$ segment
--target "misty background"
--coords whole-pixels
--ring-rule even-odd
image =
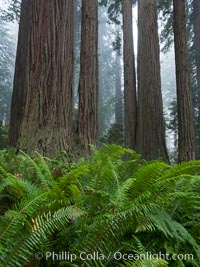
[[[102,73],[99,74],[99,91],[103,104],[101,111],[104,121],[100,128],[100,134],[103,136],[114,122],[114,106],[115,84],[115,75],[116,61],[115,59],[116,51],[114,51],[114,44],[119,36],[120,41],[122,38],[122,30],[121,25],[116,25],[109,21],[106,7],[100,6],[99,11],[99,62]],[[8,125],[12,91],[14,74],[16,51],[17,47],[19,22],[15,19],[11,21],[0,18],[1,27],[0,38],[0,48],[1,52],[0,57],[0,87],[6,90],[1,90],[0,101],[0,120],[3,125]],[[175,67],[174,50],[173,46],[165,53],[162,52],[163,44],[160,44],[161,51],[160,55],[161,67],[162,91],[163,96],[164,112],[166,123],[170,120],[171,105],[176,93]],[[76,40],[75,41],[76,50],[75,55],[75,107],[77,107],[78,99],[78,90],[80,50],[80,26],[81,22],[79,20],[75,36]],[[137,5],[135,5],[133,9],[133,30],[136,65],[137,66],[137,17]],[[166,129],[167,145],[172,154],[175,149],[174,132],[168,128]],[[121,83],[122,93],[123,91],[123,63],[122,42],[120,42],[120,59]],[[9,1],[0,0],[0,6],[1,18],[4,11],[8,8]],[[161,22],[159,19],[159,33],[162,29]],[[79,14],[78,19],[81,20],[81,14]],[[122,20],[120,16],[118,20]]]

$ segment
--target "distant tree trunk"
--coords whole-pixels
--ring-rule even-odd
[[[44,154],[53,155],[60,150],[67,150],[72,146],[73,126],[72,122],[73,100],[73,32],[74,28],[73,21],[73,1],[59,0],[49,0],[47,1],[35,0],[33,1],[27,1],[32,12],[29,17],[30,21],[29,25],[26,19],[27,13],[22,12],[21,27],[28,27],[26,33],[30,33],[26,35],[21,35],[22,40],[19,39],[19,49],[24,58],[23,60],[18,57],[16,63],[16,67],[21,69],[16,72],[15,81],[14,94],[18,94],[19,86],[26,89],[26,102],[22,112],[20,113],[23,119],[19,140],[19,133],[17,137],[19,144],[19,148],[31,153],[35,149]],[[17,113],[21,107],[19,102],[15,101],[12,105],[12,114]],[[26,45],[23,52],[22,44],[24,40]],[[20,29],[21,33],[24,30]]]
[[[31,10],[32,0],[23,0],[21,6],[21,14],[19,27],[18,42],[16,60],[14,79],[14,85],[11,104],[10,122],[9,127],[9,133],[8,144],[16,148],[20,134],[20,131],[24,114],[25,103],[26,97],[29,81],[29,66],[30,68],[29,62],[30,58],[29,57],[29,44],[30,36],[31,14]]]
[[[135,149],[136,135],[136,129],[137,111],[136,88],[135,60],[134,57],[133,36],[132,19],[132,0],[123,1],[122,7],[123,19],[124,53],[123,51],[124,56],[124,105],[125,127],[125,145],[130,148]]]
[[[160,63],[159,41],[158,36],[157,13],[157,4],[156,0],[140,0],[138,4],[138,10],[139,24],[138,29],[139,33],[138,46],[139,51],[138,52],[138,116],[137,139],[137,147],[136,145],[137,152],[141,153],[145,159],[150,160],[156,159],[160,157],[167,162],[168,158],[165,136],[165,126],[163,114],[163,108],[161,88]]]
[[[88,148],[88,144],[96,144],[97,139],[98,123],[98,0],[82,0],[82,21],[81,44],[81,56],[80,63],[81,61],[80,72],[79,95],[78,129],[78,131],[81,144],[82,144],[87,152]]]
[[[195,160],[195,153],[194,130],[193,120],[192,105],[192,100],[190,86],[190,81],[189,66],[187,46],[186,29],[185,6],[185,0],[173,0],[174,8],[174,28],[175,50],[176,71],[177,93],[178,121],[178,160],[181,161]]]
[[[76,45],[78,42],[80,23],[78,14],[78,2],[79,2],[78,0],[74,0],[74,44]]]
[[[121,126],[123,126],[123,103],[122,99],[123,99],[122,95],[121,84],[121,71],[120,60],[120,56],[118,52],[116,52],[115,59],[115,123]]]
[[[200,1],[198,0],[193,0],[193,9],[192,18],[194,33],[194,42],[193,44],[195,56],[196,72],[197,87],[198,101],[198,112],[199,110],[198,119],[198,134],[197,134],[200,141]],[[196,156],[199,157],[200,153],[200,143],[199,141],[196,145]]]
[[[73,116],[74,118],[73,120],[75,128],[77,129],[78,107],[78,88],[79,84],[80,66],[80,56],[81,30],[81,0],[74,0],[74,112]]]
[[[198,85],[199,101],[200,104],[200,1],[198,0],[193,0],[193,17],[194,35],[194,43],[195,57],[197,72],[197,82]]]
[[[104,30],[102,26],[102,23],[99,23],[98,38],[98,55],[99,53],[98,60],[98,77],[99,75],[98,84],[99,82],[98,87],[99,92],[98,95],[98,121],[99,135],[102,137],[105,131],[105,124],[103,111],[104,105],[104,79],[103,66],[104,62],[103,53],[104,39],[103,41],[104,34]],[[100,21],[101,21],[102,17],[100,17]],[[101,16],[101,14],[99,15]]]

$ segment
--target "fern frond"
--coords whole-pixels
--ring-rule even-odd
[[[37,158],[37,164],[43,174],[47,180],[53,181],[52,176],[51,170],[47,162],[48,158],[47,158],[43,156],[39,153],[36,150],[35,154]]]
[[[112,145],[105,145],[100,148],[100,149],[95,151],[93,158],[95,159],[99,159],[99,157],[104,155],[108,155],[114,160],[121,158],[121,157],[127,153],[131,155],[135,153],[134,151],[128,148],[125,148],[115,144],[110,144]]]
[[[156,259],[148,260],[143,260],[137,259],[139,260],[131,261],[125,261],[124,263],[119,265],[119,266],[124,267],[124,266],[127,267],[165,267],[169,266],[167,261],[163,260],[164,259],[160,259],[154,260]],[[134,257],[137,258],[137,256]]]
[[[176,177],[182,175],[182,176],[187,175],[196,175],[200,174],[200,160],[196,160],[196,161],[183,162],[176,165],[172,166],[169,168],[167,170],[160,178],[164,180],[170,177]]]
[[[84,249],[89,255],[93,251],[98,251],[106,255],[117,250],[121,246],[121,242],[126,234],[131,232],[136,234],[140,232],[144,234],[151,232],[159,232],[167,237],[164,238],[169,239],[178,240],[183,243],[189,242],[198,257],[200,254],[199,246],[195,240],[181,224],[173,220],[166,212],[161,210],[153,204],[149,204],[149,206],[145,205],[138,206],[129,210],[120,213],[112,217],[112,219],[105,219],[101,221],[94,222],[94,224],[90,226],[88,234],[84,240],[77,248],[79,252]],[[87,263],[87,266],[93,266],[94,262],[92,261]],[[97,262],[94,264],[98,264]]]
[[[6,240],[8,240],[12,238],[17,234],[15,233],[19,233],[19,229],[21,229],[23,224],[27,218],[27,216],[32,216],[37,210],[39,206],[44,200],[47,195],[47,192],[41,191],[37,191],[37,193],[24,199],[17,205],[15,205],[13,210],[10,210],[5,213],[5,215],[0,218],[0,242],[1,244],[5,244]]]
[[[21,166],[26,166],[26,173],[35,173],[35,177],[43,186],[48,188],[50,186],[51,182],[51,176],[46,175],[46,162],[44,165],[44,160],[41,161],[43,162],[39,167],[38,165],[34,159],[33,159],[28,155],[25,152],[21,151],[19,156],[22,163],[21,162]],[[43,167],[40,166],[42,165]],[[43,172],[44,170],[44,174]],[[42,157],[41,158],[42,160]]]
[[[2,267],[7,267],[22,266],[27,263],[37,250],[40,244],[50,236],[56,230],[58,230],[64,226],[68,226],[66,225],[75,221],[76,219],[84,214],[81,210],[75,207],[71,206],[69,207],[63,208],[53,213],[49,212],[40,216],[36,217],[34,221],[35,222],[34,226],[25,236],[17,240],[17,242],[13,240],[9,245],[9,251],[3,254],[0,261]]]

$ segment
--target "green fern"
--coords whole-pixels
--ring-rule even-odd
[[[33,159],[21,151],[19,155],[12,154],[13,158],[4,151],[0,156],[3,160],[0,164],[0,198],[11,199],[10,205],[3,205],[0,220],[0,238],[1,260],[0,265],[7,267],[29,265],[35,264],[33,255],[40,247],[42,252],[54,250],[60,251],[65,250],[78,255],[82,251],[89,253],[96,251],[106,256],[104,260],[89,260],[83,261],[79,258],[72,264],[76,266],[166,266],[171,263],[161,259],[156,262],[150,260],[116,261],[113,255],[118,251],[122,253],[145,253],[149,252],[156,253],[161,250],[170,253],[181,253],[188,252],[196,255],[192,266],[199,266],[200,224],[199,208],[200,204],[200,160],[171,166],[160,161],[144,162],[134,151],[114,145],[107,145],[98,150],[94,149],[91,157],[67,164],[46,158],[37,153]],[[187,262],[181,261],[174,266],[186,266]],[[13,163],[14,169],[7,162],[8,158]],[[21,176],[17,177],[18,172]]]
[[[61,228],[61,227],[73,222],[77,218],[83,215],[82,211],[74,207],[68,207],[60,209],[52,214],[50,211],[46,214],[39,216],[34,219],[34,226],[29,227],[29,231],[25,231],[27,232],[15,241],[13,236],[9,237],[9,243],[6,245],[9,246],[9,250],[5,251],[2,253],[0,262],[2,267],[6,267],[23,266],[23,264],[29,262],[30,258],[36,253],[38,248],[40,244],[46,240],[50,235]],[[15,235],[20,235],[20,230],[15,231]]]

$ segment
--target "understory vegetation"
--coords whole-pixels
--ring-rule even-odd
[[[131,266],[200,266],[200,212],[200,161],[192,161],[171,166],[159,160],[147,162],[132,150],[123,148],[117,145],[105,145],[99,150],[93,149],[93,155],[87,158],[83,158],[71,163],[65,163],[64,158],[52,159],[44,157],[36,152],[34,159],[20,151],[17,155],[15,150],[0,150],[0,266],[5,267],[28,266]],[[120,258],[120,255],[137,255],[158,254],[159,253],[170,256],[182,254],[193,255],[193,259],[189,258],[182,260],[170,260],[164,257],[156,258]],[[61,258],[62,252],[66,252],[65,258]],[[72,260],[69,255],[75,255]]]

